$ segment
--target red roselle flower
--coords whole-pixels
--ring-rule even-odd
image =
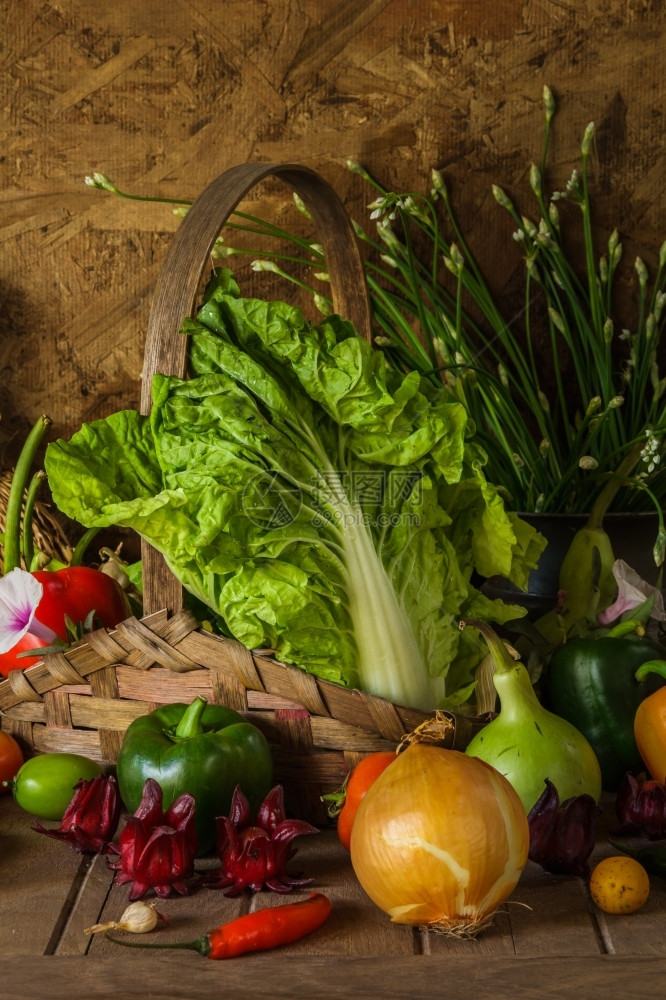
[[[119,860],[108,865],[116,871],[113,884],[131,883],[130,902],[142,898],[151,888],[162,898],[169,896],[173,890],[184,895],[189,891],[185,881],[194,874],[194,861],[197,850],[197,840],[195,824],[195,799],[190,793],[184,793],[175,800],[165,813],[162,808],[163,794],[161,786],[151,777],[145,781],[141,802],[133,817],[129,818],[119,837]]]
[[[587,863],[595,844],[596,821],[601,811],[592,796],[584,794],[570,798],[560,804],[557,790],[551,781],[546,778],[546,788],[528,815],[530,838],[529,858],[551,873],[558,874],[585,875],[588,868]]]
[[[45,828],[40,824],[33,825],[33,830],[69,844],[75,851],[105,854],[113,848],[111,843],[118,827],[122,804],[118,791],[116,777],[99,775],[92,779],[82,779],[76,784],[74,794],[64,814],[59,828],[50,830]]]
[[[313,880],[287,872],[287,865],[296,852],[291,843],[296,836],[319,832],[316,827],[302,820],[285,818],[283,787],[277,784],[268,794],[259,808],[253,824],[248,801],[238,785],[233,792],[229,817],[217,817],[217,853],[222,866],[201,876],[198,884],[215,889],[227,889],[225,896],[237,896],[245,887],[257,892],[265,888],[280,893],[289,893],[294,887],[308,885]]]
[[[620,826],[619,834],[640,834],[648,838],[660,838],[666,836],[666,785],[655,780],[648,779],[644,773],[636,777],[628,773],[623,780],[616,795],[615,810]]]

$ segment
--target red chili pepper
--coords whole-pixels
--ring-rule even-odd
[[[193,950],[205,957],[217,960],[237,957],[247,953],[267,950],[295,942],[320,927],[329,916],[332,908],[329,898],[320,893],[312,893],[307,899],[275,907],[265,908],[240,917],[218,927],[199,938],[188,942],[157,944],[121,940],[106,934],[110,941],[127,947],[150,948],[167,948]]]
[[[215,929],[203,938],[209,942],[207,957],[213,959],[233,958],[248,952],[265,950],[294,942],[315,930],[325,922],[331,911],[331,901],[323,894],[313,892],[306,900],[277,907],[263,909],[236,919]]]
[[[131,616],[131,611],[126,594],[115,579],[102,571],[86,566],[70,566],[54,571],[42,570],[34,571],[32,575],[43,585],[44,592],[35,614],[40,623],[53,630],[62,640],[67,640],[66,616],[76,625],[84,623],[92,610],[95,618],[104,628],[113,628]]]

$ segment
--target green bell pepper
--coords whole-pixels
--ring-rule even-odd
[[[234,711],[223,706],[207,704],[206,699],[198,697],[189,705],[169,704],[134,720],[126,731],[117,761],[117,776],[120,793],[127,810],[134,812],[139,806],[146,778],[154,778],[163,789],[163,806],[165,811],[178,796],[185,792],[193,794],[196,805],[196,822],[199,856],[211,850],[216,840],[216,817],[228,815],[234,788],[239,784],[254,813],[271,787],[273,776],[273,761],[269,744],[260,730]]]
[[[570,639],[553,654],[546,672],[546,696],[551,710],[567,720],[584,734],[595,751],[601,768],[603,789],[615,792],[627,772],[639,773],[644,767],[634,736],[634,717],[639,704],[665,683],[663,678],[651,675],[641,682],[636,679],[635,672],[640,665],[649,660],[662,658],[663,650],[650,638],[636,634],[623,634],[605,634],[597,639],[593,636]]]

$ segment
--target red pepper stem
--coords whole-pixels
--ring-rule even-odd
[[[665,678],[666,678],[666,660],[651,660],[642,664],[635,672],[635,676],[638,681],[642,681],[651,673],[655,673]]]
[[[127,947],[131,947],[149,949],[168,949],[191,950],[196,951],[204,957],[208,956],[211,950],[211,944],[209,935],[205,935],[197,939],[187,942],[157,943],[133,941],[129,940],[121,940],[105,932],[105,937],[114,943]]]
[[[3,568],[3,576],[21,566],[21,515],[26,487],[34,460],[40,445],[52,421],[48,416],[42,415],[33,426],[23,446],[13,473],[5,514],[5,534]],[[23,527],[24,532],[32,531],[32,525],[26,522]]]
[[[202,719],[203,713],[207,705],[207,700],[201,696],[197,696],[187,708],[180,720],[177,726],[173,737],[178,740],[191,738],[199,735],[203,732]]]

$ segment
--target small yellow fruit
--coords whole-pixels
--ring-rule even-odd
[[[605,859],[598,863],[592,872],[589,884],[590,893],[594,902],[602,911],[612,914],[630,914],[641,908],[647,900],[650,888],[649,877],[643,866],[630,856],[614,856]]]

